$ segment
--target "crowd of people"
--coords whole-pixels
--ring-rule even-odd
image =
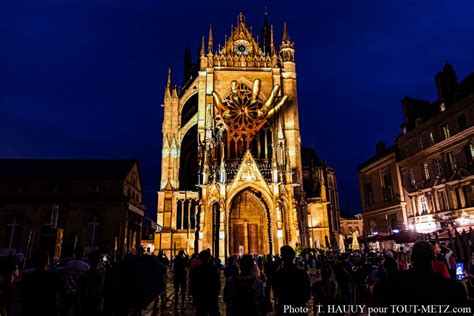
[[[363,314],[368,311],[350,309],[349,306],[384,307],[416,304],[420,306],[445,305],[450,308],[461,307],[457,312],[472,315],[474,295],[474,262],[466,261],[464,274],[460,277],[456,268],[458,262],[450,249],[436,242],[418,241],[406,250],[402,247],[397,251],[389,250],[362,252],[337,253],[312,249],[304,249],[297,255],[291,247],[287,246],[282,247],[278,256],[243,255],[229,257],[226,265],[222,266],[219,260],[210,256],[209,250],[189,257],[181,250],[170,262],[167,258],[163,263],[169,265],[172,269],[175,294],[175,309],[184,308],[186,295],[192,298],[197,315],[219,315],[218,303],[220,298],[226,304],[226,315],[266,315],[270,313],[282,315],[290,311],[294,314],[323,313],[328,314],[328,306],[346,306],[346,309],[338,309],[332,314]],[[391,313],[389,309],[381,309],[381,314]],[[224,285],[218,274],[223,273]],[[221,286],[223,290],[219,297]],[[188,284],[189,291],[185,292]]]
[[[164,279],[167,269],[154,256],[145,256],[143,249],[135,254],[128,254],[123,260],[115,262],[99,251],[94,251],[85,256],[84,247],[76,246],[74,257],[60,262],[51,263],[49,253],[45,251],[40,251],[34,255],[28,267],[22,271],[17,257],[11,256],[1,263],[0,276],[0,316],[32,315],[61,316],[131,315],[137,315],[152,302],[164,289]]]
[[[90,253],[84,261],[84,247],[76,247],[75,258],[67,262],[63,269],[51,269],[48,252],[40,252],[34,256],[34,267],[20,272],[17,260],[8,260],[2,263],[0,283],[0,315],[139,315],[144,308],[152,303],[156,315],[165,310],[158,308],[166,306],[166,282],[173,282],[167,286],[174,289],[173,310],[177,314],[191,307],[197,315],[220,315],[224,303],[226,315],[311,314],[355,314],[364,315],[368,311],[351,309],[355,306],[378,307],[418,305],[446,305],[450,307],[461,307],[459,311],[472,315],[474,294],[474,262],[466,261],[464,275],[460,276],[456,268],[459,264],[450,249],[437,243],[418,241],[409,249],[339,253],[314,249],[295,250],[289,246],[283,246],[277,256],[242,255],[229,257],[225,264],[211,255],[210,249],[188,256],[182,249],[170,261],[164,252],[160,251],[157,256],[145,255],[142,251],[119,262],[104,261],[105,257],[98,251]],[[12,312],[12,298],[20,292],[21,313]],[[394,310],[385,310],[379,314],[388,314]]]

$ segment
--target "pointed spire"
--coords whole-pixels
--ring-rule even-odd
[[[225,33],[225,40],[224,38],[225,42],[224,40],[225,44],[224,42],[223,52],[221,53],[226,54],[227,40],[227,36]]]
[[[264,54],[266,55],[270,55],[272,54],[270,44],[270,26],[268,20],[268,12],[266,7],[265,6],[264,16],[264,20],[263,25],[261,31],[261,42],[262,40],[261,46]]]
[[[187,83],[191,81],[193,79],[195,66],[193,63],[192,58],[191,51],[189,46],[186,46],[184,51],[183,72],[183,76],[182,85],[185,87]]]
[[[168,74],[167,83],[165,88],[164,97],[165,101],[170,98],[171,98],[171,82],[172,78],[171,73],[172,73],[171,69],[171,65],[169,65],[168,68]],[[165,103],[166,105],[166,102]]]
[[[203,35],[202,40],[200,54],[200,56],[204,56],[205,54],[205,39]]]
[[[240,11],[238,18],[238,27],[240,28],[242,24],[243,26],[245,23],[245,18],[242,11],[241,13]]]
[[[274,42],[274,38],[273,25],[271,25],[270,28],[270,51],[271,49],[270,53],[272,56],[276,54],[275,49]]]
[[[290,39],[288,33],[286,21],[284,23],[284,27],[282,39],[282,42],[286,42],[290,41]]]
[[[168,73],[167,86],[168,90],[171,86],[171,83],[172,69],[171,65],[169,65],[168,68]]]
[[[212,29],[212,25],[209,26],[209,30],[208,47],[208,54],[212,54],[213,52],[213,40]]]
[[[281,58],[283,62],[294,62],[294,55],[295,51],[294,47],[294,43],[292,43],[288,34],[288,31],[286,22],[284,22],[284,27],[281,46],[280,47],[280,51],[279,51]]]
[[[177,87],[178,86],[174,85],[172,91],[172,99],[178,99],[178,96]]]

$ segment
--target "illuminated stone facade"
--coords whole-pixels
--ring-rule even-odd
[[[161,231],[155,236],[155,249],[162,249],[172,254],[181,247],[190,252],[209,248],[215,256],[222,258],[235,254],[248,253],[278,253],[281,246],[287,244],[294,246],[307,243],[305,211],[302,190],[302,171],[298,109],[296,86],[295,50],[285,24],[281,44],[278,50],[274,46],[273,27],[269,26],[266,17],[260,43],[253,37],[246,24],[244,15],[240,14],[230,36],[226,36],[223,46],[215,47],[211,28],[207,41],[207,50],[203,37],[198,66],[185,68],[184,86],[181,92],[173,85],[170,68],[164,99],[163,139],[161,187],[158,196],[157,222]]]
[[[339,198],[338,194],[335,170],[322,161],[312,148],[302,148],[302,155],[303,177],[303,184],[305,195],[307,220],[306,225],[308,240],[308,246],[317,248],[329,246],[327,244],[334,243],[336,235],[340,230],[340,221]]]

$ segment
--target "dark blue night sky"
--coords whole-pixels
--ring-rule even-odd
[[[378,139],[391,143],[398,134],[402,116],[400,101],[405,95],[432,100],[436,98],[433,77],[447,59],[453,65],[460,79],[474,70],[474,2],[470,1],[267,1],[159,1],[155,0],[91,1],[80,0],[40,1],[5,0],[0,2],[0,158],[116,158],[135,157],[140,160],[145,188],[152,200],[159,185],[161,142],[162,99],[168,64],[172,64],[177,84],[181,82],[184,45],[191,45],[192,52],[197,52],[202,36],[207,35],[209,24],[213,25],[215,47],[221,43],[241,10],[245,13],[247,24],[252,25],[254,33],[259,32],[263,22],[264,7],[268,6],[270,22],[274,24],[276,44],[280,42],[283,20],[287,21],[291,39],[295,42],[298,77],[298,87],[303,145],[314,147],[322,158],[336,167],[341,207],[357,212],[360,208],[356,171],[357,165],[372,155]]]

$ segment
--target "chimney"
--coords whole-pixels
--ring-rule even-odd
[[[384,141],[379,141],[378,143],[377,141],[376,148],[376,154],[379,155],[383,154],[384,153],[386,149],[386,145]]]

